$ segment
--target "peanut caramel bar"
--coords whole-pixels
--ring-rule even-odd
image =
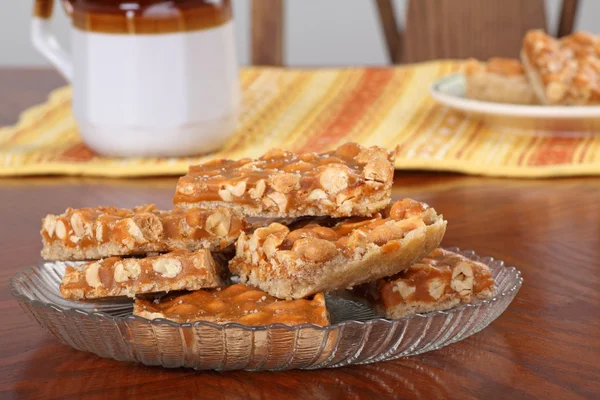
[[[255,288],[241,284],[236,284],[229,287],[198,291],[182,294],[170,294],[157,301],[137,298],[134,307],[134,314],[148,319],[163,318],[182,323],[187,323],[197,321],[207,321],[219,324],[235,322],[245,325],[255,326],[279,323],[290,325],[297,325],[306,323],[324,326],[329,324],[329,318],[323,293],[316,294],[312,299],[286,300],[279,300]]]
[[[370,299],[380,313],[391,319],[395,319],[413,314],[450,309],[462,303],[468,303],[475,299],[488,299],[493,296],[494,288],[494,280],[488,267],[484,264],[470,260],[458,254],[438,248],[426,257],[406,270],[392,277],[382,279],[376,282],[372,282],[355,289],[357,293],[362,292]]]
[[[195,207],[213,208],[221,206],[239,209],[246,216],[271,218],[309,216],[330,216],[334,217],[369,216],[386,207],[390,200],[394,168],[394,153],[375,146],[368,149],[351,142],[331,152],[321,154],[313,153],[297,154],[281,150],[272,150],[258,159],[226,160],[217,160],[196,166],[191,166],[188,174],[180,178],[174,198],[175,206],[187,209]]]
[[[538,102],[534,92],[526,77],[523,67],[519,60],[503,58],[492,58],[485,63],[473,59],[469,59],[465,66],[464,72],[466,81],[466,97],[478,100],[504,103],[521,104],[537,104]]]
[[[600,37],[581,32],[578,32],[560,39],[553,38],[541,31],[529,31],[524,38],[521,55],[522,61],[536,95],[543,104],[562,105],[584,105],[600,103]]]
[[[224,286],[227,282],[226,270],[215,262],[208,250],[202,249],[194,252],[180,250],[157,256],[142,258],[127,258],[113,257],[94,262],[90,262],[80,266],[68,266],[61,283],[60,290],[63,297],[76,300],[120,296],[133,297],[137,294],[174,291],[179,290],[194,290]]]
[[[221,250],[234,242],[246,225],[245,220],[228,208],[216,208],[212,210],[201,209],[162,211],[157,210],[154,205],[147,205],[129,209],[105,207],[74,209],[69,208],[62,215],[49,215],[44,218],[41,233],[43,241],[42,258],[49,260],[76,260],[97,259],[105,257],[131,255],[141,255],[152,252],[165,252],[178,249],[195,250],[205,248],[216,251]]]
[[[348,218],[330,227],[311,223],[301,228],[290,231],[289,227],[276,223],[258,229],[250,236],[242,233],[236,245],[236,255],[228,265],[232,273],[239,275],[241,282],[256,286],[276,297],[285,299],[300,298],[320,292],[338,290],[393,275],[409,267],[438,246],[445,232],[446,221],[431,208],[424,204],[410,199],[397,202],[383,212],[368,218]]]

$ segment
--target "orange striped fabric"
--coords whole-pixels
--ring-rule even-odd
[[[0,129],[0,175],[59,174],[123,177],[174,174],[185,174],[189,165],[215,158],[255,157],[274,147],[298,151],[326,151],[348,141],[399,149],[396,164],[397,169],[417,169],[440,170],[497,176],[532,177],[600,174],[600,135],[572,138],[511,135],[494,131],[481,123],[435,103],[427,90],[435,79],[458,70],[463,63],[452,61],[439,61],[403,67],[380,68],[315,69],[311,70],[264,68],[247,68],[242,70],[243,104],[238,126],[234,135],[219,153],[190,158],[107,158],[96,155],[81,142],[70,110],[71,90],[67,87],[54,91],[47,102],[25,111],[17,125]]]

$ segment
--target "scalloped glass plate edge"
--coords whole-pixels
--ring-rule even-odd
[[[222,325],[201,321],[190,324],[179,324],[163,319],[149,320],[131,315],[131,301],[89,303],[78,307],[73,307],[57,293],[60,271],[49,270],[42,264],[27,268],[10,279],[9,287],[24,311],[46,331],[63,343],[80,350],[94,353],[102,357],[166,367],[187,367],[196,369],[233,370],[269,370],[330,368],[353,364],[366,364],[419,354],[440,348],[463,339],[484,329],[505,310],[515,297],[523,282],[520,272],[515,267],[506,267],[503,262],[489,257],[479,257],[472,251],[461,251],[456,248],[447,248],[474,260],[487,263],[496,279],[496,295],[491,299],[463,305],[450,310],[415,315],[397,320],[389,320],[371,315],[358,304],[329,298],[328,302],[341,302],[338,310],[332,310],[332,320],[336,321],[335,315],[358,313],[359,320],[342,320],[326,327],[307,324],[291,326],[280,324],[257,327],[251,327],[233,323]]]

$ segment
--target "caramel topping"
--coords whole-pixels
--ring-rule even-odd
[[[289,212],[299,213],[308,207],[318,205],[322,212],[317,215],[353,215],[352,208],[354,204],[391,187],[393,175],[393,154],[378,147],[365,148],[353,143],[349,143],[331,152],[321,154],[311,153],[300,154],[274,149],[258,159],[226,160],[216,160],[197,166],[191,166],[188,174],[179,180],[174,200],[175,205],[187,207],[209,201],[251,206],[257,210],[283,215]]]
[[[127,295],[131,297],[135,294],[184,289],[198,289],[202,287],[214,287],[224,284],[224,272],[220,266],[216,264],[208,250],[201,250],[194,252],[181,250],[157,256],[142,258],[128,258],[112,257],[75,267],[71,266],[67,267],[60,289],[64,297],[77,299]]]
[[[385,308],[390,308],[402,304],[442,302],[454,297],[468,299],[482,292],[493,290],[494,281],[488,268],[483,264],[475,262],[457,254],[438,248],[425,258],[408,269],[392,277],[380,280],[377,284],[378,294]]]
[[[307,323],[324,326],[329,324],[324,296],[321,292],[311,299],[289,300],[279,300],[268,294],[252,287],[241,284],[236,284],[228,287],[208,290],[201,290],[189,293],[168,295],[157,301],[136,298],[134,314],[149,318],[164,318],[183,323],[203,320],[223,324],[231,322],[237,322],[244,325],[257,326],[278,323],[290,325],[297,325]]]

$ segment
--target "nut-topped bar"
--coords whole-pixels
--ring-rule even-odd
[[[227,160],[217,160],[196,166],[191,166],[188,174],[179,179],[174,200],[175,206],[187,209],[197,207],[209,208],[226,207],[238,209],[247,216],[271,217],[328,216],[336,217],[357,216],[369,216],[382,209],[389,203],[394,169],[394,153],[375,146],[368,148],[352,143],[348,143],[331,152],[321,154],[313,153],[296,154],[291,152],[274,149],[257,159]]]
[[[600,104],[600,37],[582,32],[578,32],[560,39],[553,38],[541,31],[531,31],[524,37],[521,57],[531,83],[538,97],[544,104],[577,105]]]
[[[523,66],[519,60],[495,57],[490,59],[484,63],[474,59],[469,59],[465,65],[464,71],[466,86],[466,97],[472,99],[504,103],[519,104],[537,104],[538,100],[532,88],[527,79]]]
[[[246,227],[246,221],[230,209],[218,208],[211,210],[198,209],[161,211],[156,209],[154,205],[147,205],[129,209],[105,207],[74,209],[69,208],[62,215],[49,215],[44,218],[41,233],[43,241],[42,258],[49,260],[76,260],[97,259],[105,257],[129,255],[141,255],[151,252],[164,252],[180,249],[196,250],[203,248],[211,250],[221,250],[232,244]]]
[[[388,318],[394,319],[417,313],[422,313],[453,308],[462,303],[468,303],[475,299],[488,299],[492,297],[494,292],[494,280],[489,269],[485,264],[473,261],[456,253],[438,248],[426,257],[406,270],[394,276],[370,283],[355,289],[356,294],[362,292],[374,303],[376,309]]]
[[[204,249],[193,252],[181,250],[157,256],[141,258],[127,258],[113,257],[77,266],[68,266],[59,289],[63,297],[76,300],[118,296],[124,296],[133,297],[137,294],[174,291],[179,290],[195,290],[206,288],[220,287],[227,283],[226,272],[212,257],[210,251]]]
[[[250,326],[267,325],[277,323],[289,325],[312,324],[324,326],[329,324],[329,318],[323,293],[316,294],[312,299],[288,300],[279,300],[270,295],[255,288],[241,284],[236,284],[229,287],[198,291],[190,293],[178,294],[170,294],[157,301],[140,298],[135,299],[134,314],[148,319],[163,318],[182,323],[188,323],[196,321],[207,321],[220,324],[235,322]]]
[[[382,214],[378,213],[370,218],[349,218],[331,227],[314,224],[310,224],[292,231],[286,226],[276,223],[258,229],[249,237],[242,233],[236,245],[236,255],[229,265],[231,272],[240,276],[241,283],[248,283],[280,298],[300,298],[323,291],[331,291],[345,288],[393,275],[408,268],[415,262],[423,258],[438,246],[445,232],[446,221],[427,205],[410,199],[405,199],[395,203]]]

